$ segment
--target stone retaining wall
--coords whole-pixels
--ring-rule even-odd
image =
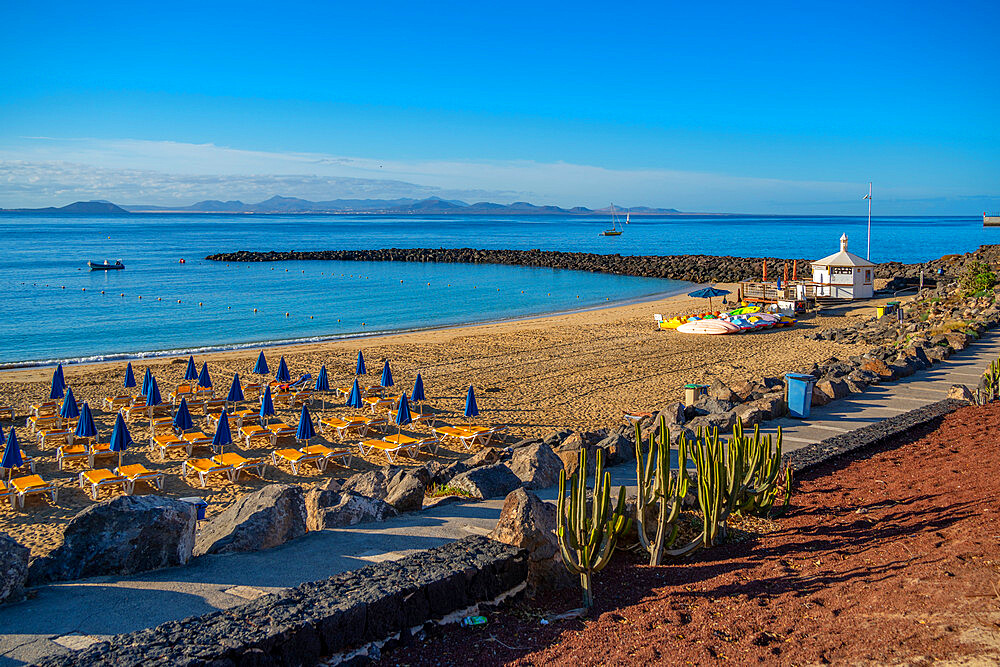
[[[970,405],[966,400],[946,399],[889,418],[849,432],[831,437],[824,440],[784,454],[782,458],[783,463],[788,464],[798,473],[805,471],[849,453],[885,444],[891,440],[901,438],[917,428],[936,424],[946,415],[962,407]]]
[[[281,594],[265,596],[248,604],[123,635],[71,654],[44,659],[38,665],[46,667],[105,665],[124,667],[157,664],[189,667],[284,666],[317,664],[321,659],[412,632],[430,621],[442,619],[477,604],[492,601],[523,586],[527,576],[527,554],[523,550],[474,535],[418,554],[340,574],[323,581],[306,583]]]

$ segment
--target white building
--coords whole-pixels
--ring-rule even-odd
[[[816,285],[816,296],[821,297],[845,299],[873,298],[873,273],[875,264],[848,251],[848,238],[845,233],[840,240],[840,251],[832,255],[812,262],[813,280]]]

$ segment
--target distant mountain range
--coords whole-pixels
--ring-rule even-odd
[[[182,207],[143,205],[118,205],[105,201],[76,202],[67,206],[30,209],[0,209],[1,212],[28,213],[110,214],[183,212],[188,213],[292,214],[444,214],[569,215],[607,215],[611,208],[591,209],[583,207],[563,208],[555,206],[540,206],[524,202],[501,204],[486,202],[468,203],[457,200],[447,200],[436,197],[421,199],[341,199],[316,202],[290,197],[275,196],[255,204],[248,204],[238,200],[230,201],[208,200]],[[676,209],[634,207],[628,210],[634,215],[659,215],[680,213]]]

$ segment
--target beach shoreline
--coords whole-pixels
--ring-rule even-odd
[[[370,340],[416,333],[467,329],[482,326],[523,322],[602,310],[606,310],[653,302],[664,302],[676,297],[681,297],[689,290],[699,286],[695,282],[672,290],[654,293],[648,295],[584,307],[505,318],[471,321],[463,323],[436,325],[397,330],[370,332],[360,332],[275,341],[257,341],[197,346],[188,348],[97,354],[79,358],[32,360],[0,363],[0,381],[9,373],[33,369],[52,369],[61,364],[65,367],[81,367],[185,357],[193,355],[204,356],[220,353],[236,353],[251,350],[279,350],[301,346],[356,340]]]

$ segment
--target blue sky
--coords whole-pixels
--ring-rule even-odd
[[[1000,2],[679,3],[277,3],[171,3],[146,8],[142,3],[4,3],[0,77],[0,206],[63,204],[80,198],[105,198],[124,203],[188,203],[204,198],[262,199],[274,194],[322,199],[350,196],[440,196],[573,205],[654,205],[701,211],[861,214],[868,180],[876,182],[876,210],[897,214],[975,214],[1000,206],[1000,49]]]

